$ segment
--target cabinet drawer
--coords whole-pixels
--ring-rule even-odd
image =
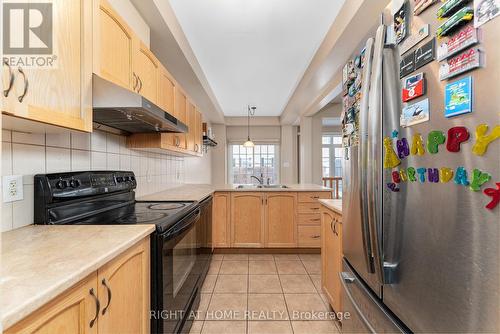
[[[302,203],[313,202],[317,202],[318,199],[330,199],[331,197],[331,193],[326,191],[322,192],[299,192],[298,195],[298,202],[304,202]]]
[[[299,226],[298,229],[298,243],[299,247],[320,247],[321,245],[321,239],[320,226]]]
[[[298,217],[298,224],[301,225],[319,225],[321,220],[320,215],[321,214],[299,214]]]
[[[298,213],[309,214],[319,214],[320,212],[321,204],[318,202],[314,203],[298,203]]]

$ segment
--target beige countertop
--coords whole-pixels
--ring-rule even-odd
[[[235,188],[239,185],[235,184],[212,185],[206,184],[185,184],[183,185],[172,188],[156,193],[144,196],[138,197],[137,200],[148,201],[200,201],[217,191],[244,192],[251,192],[262,191],[266,192],[283,191],[295,191],[299,192],[304,191],[331,191],[331,189],[329,188],[314,184],[285,184],[288,188],[255,188],[251,187],[247,188]]]
[[[326,207],[340,214],[342,214],[342,200],[340,199],[319,199],[318,201]]]
[[[0,277],[0,304],[2,327],[6,329],[51,300],[154,231],[154,225],[125,225],[116,226],[91,225],[53,226],[31,225],[22,228],[2,233],[2,271]]]

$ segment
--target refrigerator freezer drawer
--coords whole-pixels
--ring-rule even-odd
[[[346,333],[404,333],[406,332],[400,324],[398,320],[389,313],[382,304],[354,272],[344,258],[343,263],[343,272],[339,273],[342,286],[342,298],[344,317],[342,324],[342,331]]]

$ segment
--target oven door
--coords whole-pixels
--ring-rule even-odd
[[[162,322],[158,331],[161,333],[176,333],[181,331],[184,322],[189,315],[198,291],[198,283],[200,279],[200,272],[198,254],[197,229],[200,218],[200,210],[196,209],[195,211],[179,222],[161,236],[160,234],[161,254],[161,258],[158,270],[161,282],[154,293],[158,299]]]

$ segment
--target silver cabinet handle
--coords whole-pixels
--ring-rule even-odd
[[[102,283],[107,290],[108,300],[107,305],[103,308],[102,313],[102,315],[104,315],[109,307],[112,297],[111,289],[110,288],[106,282],[106,280],[107,279],[103,278],[101,283]]]
[[[138,83],[138,78],[136,74],[135,73],[134,71],[133,73],[133,90],[136,91]]]
[[[93,288],[92,287],[89,291],[90,295],[94,298],[96,307],[95,317],[90,321],[89,326],[92,328],[97,320],[97,319],[99,315],[100,307],[100,303],[95,293]]]
[[[8,68],[9,74],[9,82],[7,88],[3,91],[5,97],[8,97],[9,94],[14,82],[14,75],[11,67],[6,59],[4,59],[3,64]]]
[[[311,196],[311,199],[318,199],[321,197],[317,196]]]
[[[24,88],[23,92],[18,98],[19,102],[22,102],[27,93],[29,84],[28,80],[26,75],[21,67],[19,67],[18,70],[19,74],[20,72],[23,77],[24,83]]]
[[[175,146],[178,147],[180,146],[180,140],[178,136],[175,136]]]

